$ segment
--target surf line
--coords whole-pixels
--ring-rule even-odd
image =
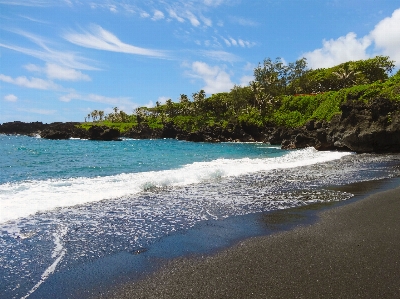
[[[37,283],[25,296],[21,297],[21,299],[25,299],[28,297],[37,290],[42,283],[54,272],[57,266],[61,261],[65,255],[66,254],[66,250],[67,249],[63,248],[62,239],[66,234],[68,230],[68,228],[66,227],[62,227],[58,234],[57,233],[53,233],[55,247],[52,253],[51,257],[55,259],[53,263],[47,268],[41,276],[41,279]]]

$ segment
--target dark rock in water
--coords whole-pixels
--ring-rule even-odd
[[[129,131],[124,133],[123,136],[125,137],[137,139],[149,139],[168,138],[166,137],[162,137],[163,130],[161,129],[152,129],[146,124],[140,124],[136,127],[132,127]]]
[[[107,141],[120,140],[120,131],[116,129],[107,127],[108,126],[92,126],[88,131],[90,140],[98,140]]]
[[[36,122],[26,123],[18,121],[13,121],[15,122],[10,122],[4,123],[0,125],[0,133],[9,134],[16,134],[27,135],[32,136],[37,134],[41,131],[45,129],[47,125],[42,123],[43,122]]]
[[[44,130],[40,132],[40,136],[43,138],[48,139],[59,139],[82,138],[87,138],[87,131],[77,126],[81,123],[70,122],[66,122],[68,123],[54,123],[48,124]]]
[[[61,131],[49,129],[42,131],[40,135],[42,137],[40,138],[49,139],[70,139],[72,136],[70,132],[66,131]]]

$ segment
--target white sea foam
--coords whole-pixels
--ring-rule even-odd
[[[26,181],[14,183],[8,183],[0,185],[0,223],[28,216],[37,212],[47,211],[62,207],[72,206],[130,195],[156,187],[181,186],[229,176],[238,176],[255,172],[304,166],[338,159],[351,153],[339,152],[319,152],[312,148],[308,148],[303,150],[293,151],[281,157],[275,158],[253,159],[246,158],[242,159],[219,159],[209,162],[195,162],[178,169],[137,173],[125,173],[111,176],[88,178],[82,177],[66,179],[58,179]]]
[[[61,261],[66,253],[66,249],[64,249],[63,244],[62,238],[65,236],[68,230],[66,227],[62,227],[59,231],[53,234],[55,247],[52,253],[51,257],[55,259],[51,265],[43,272],[40,279],[25,296],[24,296],[20,299],[24,299],[28,297],[39,288],[40,285],[55,271],[57,266]]]

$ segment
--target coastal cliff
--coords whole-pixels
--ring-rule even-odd
[[[301,148],[312,146],[319,150],[348,150],[360,153],[374,152],[378,153],[389,152],[400,152],[400,103],[381,98],[367,103],[355,100],[349,100],[341,105],[340,109],[342,113],[334,116],[330,122],[324,122],[308,121],[304,127],[293,130],[288,130],[282,129],[280,135],[278,134],[281,138],[273,139],[271,143],[281,142],[283,148],[288,149]]]

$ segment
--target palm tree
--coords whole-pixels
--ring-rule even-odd
[[[340,68],[336,72],[332,72],[339,80],[341,87],[344,88],[348,87],[356,83],[357,77],[357,75],[361,73],[359,72],[355,72],[351,65],[347,64],[344,64],[344,66]]]
[[[104,111],[98,111],[99,120],[102,121],[104,116]]]

